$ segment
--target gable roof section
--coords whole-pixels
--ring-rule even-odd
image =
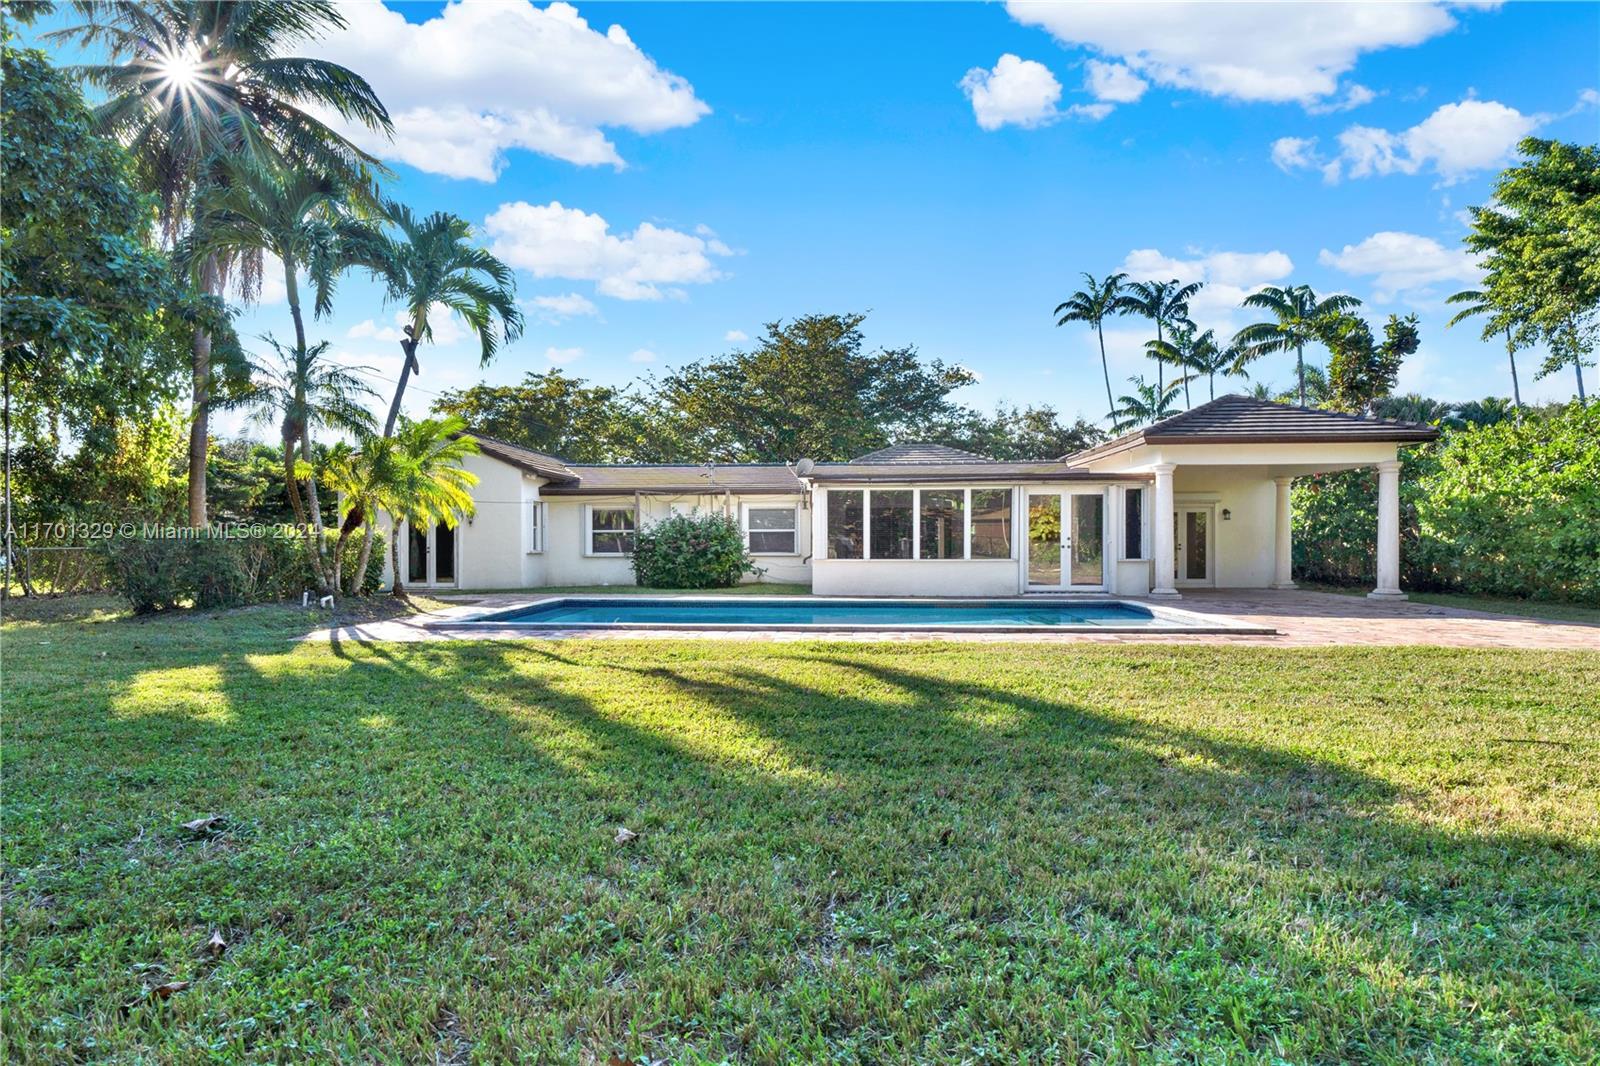
[[[1409,443],[1431,441],[1439,436],[1438,428],[1421,423],[1373,418],[1279,403],[1238,395],[1226,395],[1095,447],[1066,456],[1064,461],[1072,465],[1144,444],[1321,443],[1370,442]]]
[[[576,478],[570,467],[561,459],[488,436],[469,429],[464,435],[472,437],[478,442],[481,453],[554,482],[573,482]]]
[[[887,447],[850,460],[851,464],[928,463],[986,463],[994,461],[986,457],[948,446],[928,443],[906,443]]]

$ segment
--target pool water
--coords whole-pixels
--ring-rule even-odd
[[[1139,605],[1113,601],[1067,603],[1017,600],[878,600],[655,598],[634,597],[607,599],[564,598],[470,620],[467,624],[522,625],[557,628],[668,627],[836,628],[993,629],[1089,627],[1128,629],[1153,627],[1176,628],[1195,624]]]

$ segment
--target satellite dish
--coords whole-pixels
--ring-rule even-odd
[[[809,458],[802,458],[795,464],[795,473],[800,477],[805,477],[810,475],[814,469],[815,463]]]

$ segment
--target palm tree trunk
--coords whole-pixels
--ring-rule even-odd
[[[1215,401],[1215,372],[1213,371],[1208,373],[1209,400]]]
[[[363,588],[367,568],[370,562],[371,549],[374,542],[375,526],[370,512],[364,522],[363,542],[355,570],[350,577],[349,587],[349,594],[354,595],[360,594]]]
[[[1508,355],[1512,377],[1514,408],[1516,412],[1516,417],[1519,424],[1522,418],[1522,402],[1520,396],[1520,388],[1515,359],[1515,347],[1513,331],[1509,327],[1506,331]]]
[[[1582,372],[1581,351],[1574,351],[1573,360],[1577,384],[1577,398],[1581,406],[1586,406],[1586,397]]]
[[[297,481],[294,471],[295,434],[287,429],[283,435],[283,451],[286,492],[297,524],[304,528],[307,521],[304,504],[300,495]]]
[[[1303,353],[1303,344],[1297,344],[1296,349],[1297,354],[1298,402],[1301,407],[1306,407],[1306,392]]]
[[[188,451],[188,520],[191,527],[205,526],[207,521],[206,483],[208,448],[212,337],[208,330],[197,329],[192,344],[192,397],[190,435]],[[203,292],[209,296],[219,296],[221,287],[220,269],[215,256],[209,256],[203,264],[201,282]]]
[[[1157,395],[1159,396],[1163,390],[1163,369],[1161,360],[1157,358]],[[1163,339],[1161,318],[1156,319],[1157,330],[1158,352]]]
[[[324,531],[314,469],[308,470],[307,487],[307,508],[309,512],[310,524],[308,554],[315,577],[319,584],[319,593],[337,592],[337,588],[330,588],[323,557],[324,541]],[[311,467],[312,461],[309,428],[302,430],[300,443],[303,460]]]
[[[1097,321],[1096,326],[1102,360],[1102,366],[1108,401],[1108,415],[1115,428],[1116,420],[1116,404],[1110,383],[1109,376],[1108,362],[1105,349],[1103,335],[1103,325]]]
[[[390,563],[393,574],[392,587],[392,595],[397,598],[405,598],[406,594],[398,564],[399,529],[400,523],[398,516],[391,514],[390,549]]]
[[[387,416],[384,432],[384,438],[392,437],[399,414],[404,393],[410,376],[417,364],[415,352],[419,341],[414,337],[400,342],[405,356],[404,362],[392,403]]]

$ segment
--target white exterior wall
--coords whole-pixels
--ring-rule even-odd
[[[1211,506],[1215,517],[1209,533],[1214,587],[1229,588],[1265,588],[1274,581],[1276,517],[1276,488],[1274,480],[1255,467],[1186,467],[1180,465],[1173,473],[1175,507],[1199,503]]]

